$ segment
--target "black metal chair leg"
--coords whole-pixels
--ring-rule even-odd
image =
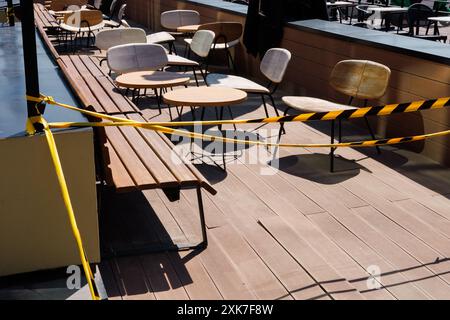
[[[364,117],[368,130],[373,140],[377,140],[376,139],[375,135],[370,125],[370,123],[367,117]],[[381,154],[381,150],[378,145],[377,147],[376,145],[377,153],[380,154]]]
[[[158,89],[154,89],[154,91],[157,101],[158,108],[159,110],[159,114],[162,114],[161,103],[160,99],[160,95],[158,93]]]
[[[275,101],[272,94],[270,94],[268,95],[270,99],[275,112],[277,117],[279,117],[279,112],[276,106]],[[285,134],[286,133],[284,129],[284,124],[281,124],[280,127],[282,134]]]
[[[231,107],[229,106],[227,106],[227,108],[229,112],[231,119],[232,120],[234,119]],[[234,124],[233,123],[234,131],[237,131],[236,125]]]
[[[267,119],[269,116],[267,106],[263,93],[261,96],[262,99],[265,112]]]
[[[194,65],[192,68],[192,69],[194,77],[197,87],[199,87],[199,84],[197,76]]]
[[[334,160],[335,148],[333,147],[331,147],[330,152],[330,172],[334,172]],[[332,120],[331,123],[331,134],[330,132],[331,140],[331,144],[334,144],[335,134],[335,120]]]

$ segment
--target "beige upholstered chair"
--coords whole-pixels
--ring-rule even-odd
[[[350,105],[354,98],[364,100],[364,107],[367,106],[368,100],[377,99],[384,95],[389,82],[391,71],[387,66],[372,61],[364,60],[345,60],[338,63],[332,71],[330,78],[330,85],[337,91],[350,97],[348,105],[340,104],[320,99],[308,97],[296,97],[288,96],[283,98],[284,103],[288,106],[284,114],[291,108],[299,111],[303,113],[322,112],[327,112],[337,110],[352,110],[357,108]],[[331,120],[331,143],[334,143],[335,129],[335,121]],[[332,148],[330,154],[331,158],[330,167],[331,171],[334,171],[334,154],[335,148]],[[372,139],[376,139],[367,117],[364,117]],[[339,142],[342,142],[342,124],[340,119],[338,119],[339,125]]]
[[[207,75],[206,80],[208,86],[223,86],[242,90],[248,93],[261,95],[265,111],[267,117],[269,116],[265,99],[265,95],[270,98],[277,117],[279,114],[274,101],[273,96],[283,79],[292,55],[288,50],[280,48],[272,48],[265,53],[260,65],[260,71],[269,81],[269,86],[267,87],[261,85],[248,79],[232,75],[220,74],[216,74],[214,73]]]
[[[205,75],[208,71],[208,59],[212,44],[215,38],[215,33],[209,30],[198,30],[194,35],[190,44],[190,51],[196,54],[201,60],[200,62],[188,59],[177,55],[169,54],[168,57],[168,66],[174,66],[181,67],[192,68],[193,74],[198,87],[198,79],[196,73],[196,68],[200,71],[205,82],[207,81]],[[205,67],[205,73],[202,69],[204,63]]]

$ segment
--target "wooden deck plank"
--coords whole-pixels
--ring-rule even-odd
[[[214,204],[218,206],[223,213],[228,218],[229,223],[233,223],[240,231],[250,245],[264,261],[266,264],[295,299],[320,299],[328,296],[319,286],[289,254],[267,233],[258,225],[253,217],[241,214],[245,212],[239,205],[240,201],[234,202],[228,201],[234,195],[225,189],[220,189],[219,193],[213,197],[209,195],[208,196]]]
[[[359,218],[360,217],[370,224],[374,229],[383,234],[420,262],[418,266],[424,266],[442,279],[448,284],[450,284],[450,261],[447,257],[443,256],[434,250],[429,246],[411,234],[399,225],[395,223],[379,212],[371,207],[354,208],[353,210]]]
[[[326,258],[327,262],[343,276],[348,279],[364,278],[369,274],[349,256],[338,247],[308,220],[300,211],[288,204],[279,200],[280,195],[278,191],[272,190],[260,179],[258,175],[254,172],[253,176],[247,177],[246,182],[249,188],[253,190],[266,205],[270,207],[292,227],[306,242],[315,247],[319,254]],[[379,290],[377,291],[367,291],[364,293],[368,299],[388,299],[393,297],[385,290]],[[228,169],[238,176],[243,176],[244,171],[256,167],[253,165],[231,165]],[[363,291],[367,288],[364,280],[352,283],[357,290]],[[315,245],[318,243],[322,244],[319,246]]]
[[[438,214],[424,206],[413,200],[407,200],[395,202],[395,205],[400,207],[406,212],[408,212],[416,218],[432,227],[433,229],[437,230],[448,238],[450,238],[450,221],[444,218]]]
[[[195,300],[222,300],[223,298],[219,291],[201,263],[200,258],[197,256],[191,257],[192,252],[178,252],[180,253],[171,252],[169,257],[174,268],[190,299]]]
[[[273,274],[255,253],[251,248],[242,238],[233,226],[229,225],[224,226],[210,230],[210,237],[213,237],[226,254],[246,280],[246,284],[259,299],[266,300],[277,300],[291,296]]]
[[[167,200],[162,200],[159,196],[155,190],[146,190],[142,192],[149,202],[158,218],[159,222],[155,230],[162,243],[168,243],[172,242],[174,243],[183,244],[188,243],[188,239],[179,225],[165,205],[164,202]]]
[[[369,203],[376,209],[397,223],[417,237],[421,239],[430,246],[441,253],[442,255],[447,257],[450,256],[450,239],[449,239],[442,235],[436,230],[427,224],[419,220],[412,215],[395,206],[394,204],[387,202],[380,198],[376,195],[371,193],[367,189],[365,185],[353,186],[349,186],[344,181],[344,185],[351,191]]]
[[[386,288],[398,299],[416,300],[429,299],[430,297],[425,294],[411,283],[402,274],[395,272],[396,268],[386,262],[384,258],[380,256],[368,246],[352,234],[335,220],[327,213],[322,213],[309,216],[309,218],[317,224],[326,234],[334,239],[338,245],[351,255],[364,268],[369,271],[373,267],[379,268],[385,275],[373,279],[385,288]],[[377,287],[371,287],[366,284],[366,291],[376,290]],[[370,284],[370,279],[366,276],[366,282]]]
[[[450,220],[450,204],[449,197],[447,196],[438,195],[434,196],[420,196],[415,198],[415,200],[438,214],[448,220]]]
[[[363,299],[361,295],[348,281],[338,274],[338,272],[328,265],[326,261],[312,248],[305,242],[279,217],[273,217],[269,218],[263,218],[259,221],[266,229],[308,272],[334,299]]]
[[[145,255],[140,257],[142,267],[151,286],[153,292],[157,300],[186,300],[189,298],[185,290],[166,253],[157,253],[159,254]]]
[[[123,296],[123,300],[156,300],[155,295],[146,279],[143,268],[138,257],[122,257],[112,260],[111,266]]]

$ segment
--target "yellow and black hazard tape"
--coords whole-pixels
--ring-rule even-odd
[[[236,139],[210,135],[170,128],[173,123],[180,125],[202,125],[277,122],[305,121],[318,120],[349,119],[363,117],[369,115],[382,115],[431,109],[438,109],[450,106],[450,98],[443,98],[399,104],[393,104],[384,106],[363,108],[355,110],[336,111],[321,113],[304,114],[297,116],[291,116],[267,118],[244,120],[208,121],[176,122],[143,122],[102,114],[96,112],[85,110],[65,104],[57,102],[51,97],[42,95],[39,98],[27,96],[27,99],[38,103],[43,102],[62,107],[88,115],[100,119],[113,121],[111,122],[60,122],[47,124],[51,128],[58,129],[74,127],[93,127],[130,126],[157,131],[169,134],[208,141],[218,141],[226,143],[232,143],[248,145],[256,145],[268,147],[313,148],[321,148],[330,147],[334,148],[353,147],[367,147],[400,144],[424,140],[429,138],[448,135],[450,134],[450,130],[443,131],[435,133],[393,138],[339,143],[313,144],[288,144]]]
[[[418,101],[408,103],[392,104],[380,106],[359,108],[347,110],[340,110],[316,113],[306,113],[298,115],[248,119],[226,120],[200,121],[184,121],[162,122],[148,122],[154,125],[158,125],[168,127],[195,126],[202,125],[206,126],[213,125],[238,124],[273,123],[296,122],[340,120],[362,118],[368,116],[382,116],[394,114],[414,112],[435,109],[441,109],[446,107],[450,107],[450,97]],[[57,102],[52,97],[44,96],[38,98],[26,96],[28,100],[36,102],[44,102],[76,111],[95,117],[113,121],[124,121],[124,119],[81,109],[73,106]]]

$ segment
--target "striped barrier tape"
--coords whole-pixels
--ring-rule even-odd
[[[450,107],[450,97],[418,101],[408,103],[392,104],[380,106],[359,108],[348,110],[343,110],[315,113],[306,113],[298,115],[263,118],[248,119],[228,120],[204,121],[185,121],[163,122],[151,122],[151,124],[163,126],[167,127],[184,126],[211,125],[240,124],[269,123],[300,122],[340,120],[362,118],[368,116],[380,116],[403,113],[407,113],[435,109],[441,109],[446,107]],[[95,112],[85,110],[61,103],[57,102],[51,97],[42,95],[40,98],[30,97],[26,96],[28,100],[36,102],[44,102],[76,111],[99,118],[115,121],[124,121],[121,118],[103,115]]]
[[[364,117],[368,115],[385,115],[399,113],[412,112],[433,109],[439,109],[450,106],[450,97],[399,104],[392,104],[383,106],[362,108],[353,110],[335,111],[316,113],[303,114],[296,116],[287,116],[257,119],[237,120],[213,121],[171,122],[141,122],[81,109],[76,107],[54,101],[53,97],[41,95],[41,98],[31,97],[27,96],[27,99],[36,102],[43,102],[83,113],[93,117],[113,121],[111,122],[69,122],[49,123],[50,128],[60,129],[74,127],[98,127],[121,126],[131,126],[158,131],[169,134],[208,141],[218,141],[226,143],[232,143],[270,147],[313,148],[321,148],[330,147],[334,148],[351,147],[368,147],[399,144],[419,141],[434,137],[449,135],[449,130],[435,133],[412,136],[340,143],[334,144],[330,143],[326,144],[283,144],[257,141],[233,139],[170,128],[173,124],[177,124],[181,126],[198,125],[260,123],[291,122],[303,122],[315,120],[320,120],[351,119]]]

